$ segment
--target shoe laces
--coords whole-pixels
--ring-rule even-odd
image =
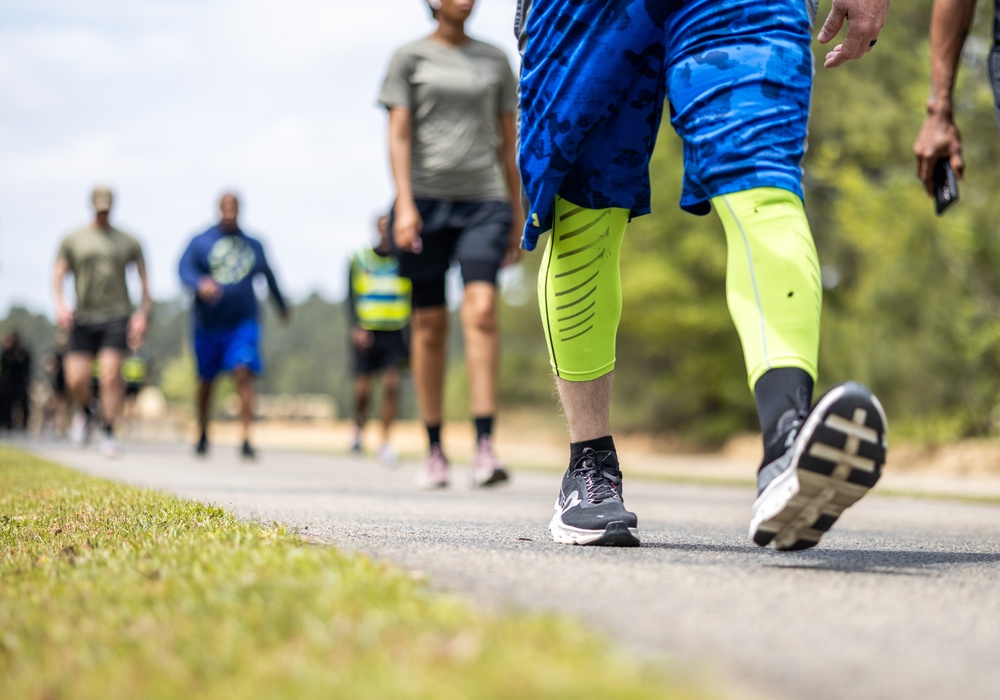
[[[611,499],[620,498],[620,489],[622,481],[622,472],[618,469],[616,455],[610,451],[599,453],[588,447],[584,448],[583,455],[572,468],[571,475],[582,477],[586,483],[588,500],[592,504],[598,504]]]

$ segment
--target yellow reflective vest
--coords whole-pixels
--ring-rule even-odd
[[[350,280],[355,313],[358,325],[365,330],[400,330],[408,323],[410,315],[412,286],[410,280],[400,276],[398,260],[392,255],[381,256],[369,248],[357,252],[351,257]]]
[[[145,381],[147,372],[147,363],[146,359],[138,355],[130,355],[124,359],[122,366],[122,375],[127,384],[140,384]]]

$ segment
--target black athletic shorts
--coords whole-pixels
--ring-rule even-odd
[[[497,274],[505,254],[513,218],[511,204],[506,201],[459,201],[424,199],[415,199],[423,224],[421,233],[422,251],[419,255],[393,248],[400,262],[400,274],[410,279],[413,287],[411,304],[415,308],[426,308],[446,305],[446,273],[454,261],[460,265],[464,284],[482,280],[496,285]],[[394,226],[394,216],[390,212],[389,231]]]
[[[107,348],[127,351],[127,327],[130,318],[126,316],[99,323],[85,324],[74,323],[69,339],[68,352],[85,352],[91,354],[97,354],[100,349]]]
[[[359,348],[355,345],[355,375],[364,375],[399,366],[405,363],[408,359],[409,351],[406,335],[403,330],[395,331],[371,331],[375,340],[370,348]]]

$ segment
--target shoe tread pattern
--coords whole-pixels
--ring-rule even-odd
[[[753,535],[754,542],[762,547],[774,542],[776,549],[787,551],[802,550],[816,545],[824,533],[829,530],[847,508],[862,498],[879,480],[886,455],[884,412],[870,393],[848,391],[825,408],[798,462],[798,490],[775,516],[764,521]]]

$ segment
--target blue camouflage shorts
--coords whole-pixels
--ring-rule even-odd
[[[669,102],[671,123],[684,143],[684,180],[680,207],[695,214],[708,214],[713,196],[762,187],[780,187],[802,196],[800,163],[805,149],[813,69],[810,43],[816,0],[605,0],[596,3],[573,0],[520,0],[516,29],[522,53],[520,85],[519,154],[526,220],[524,248],[534,250],[538,236],[551,228],[555,195],[586,208],[627,208],[634,217],[650,212],[649,164],[660,124],[664,101]]]

